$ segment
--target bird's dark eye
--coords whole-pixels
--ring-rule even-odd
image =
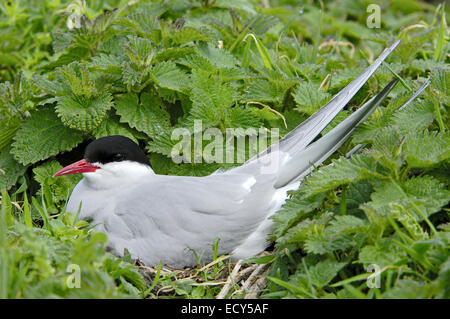
[[[112,159],[114,160],[112,161],[120,161],[124,160],[125,157],[124,156],[122,153],[117,153],[115,154],[114,154]]]

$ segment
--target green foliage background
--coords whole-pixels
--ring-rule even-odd
[[[385,103],[371,116],[324,166],[313,172],[275,217],[274,239],[276,248],[272,257],[251,262],[271,262],[268,285],[262,296],[268,298],[296,297],[303,298],[449,298],[450,276],[449,174],[450,170],[448,31],[445,17],[449,8],[418,1],[379,1],[382,27],[373,29],[366,27],[368,1],[345,0],[320,2],[287,0],[261,1],[240,0],[226,1],[86,1],[10,1],[0,2],[0,187],[3,191],[0,224],[0,297],[135,297],[148,295],[148,285],[128,258],[119,259],[105,252],[106,237],[89,231],[89,225],[64,212],[64,205],[79,177],[51,178],[52,174],[81,154],[86,142],[102,136],[118,134],[130,137],[147,150],[152,165],[157,174],[204,175],[232,164],[174,164],[169,154],[177,141],[169,138],[173,129],[179,127],[193,128],[194,120],[202,120],[203,130],[213,126],[224,132],[226,128],[278,128],[283,135],[314,113],[376,58],[385,46],[400,38],[402,43],[330,126],[335,125],[377,92],[395,76],[402,79]],[[83,289],[67,289],[67,265],[79,263],[83,272]],[[367,288],[367,266],[377,264],[381,270],[381,288]],[[186,297],[213,297],[215,290],[195,289],[188,284],[175,292]],[[420,98],[402,110],[397,110],[428,77],[432,84]],[[358,143],[367,144],[363,151],[347,160],[344,155]]]

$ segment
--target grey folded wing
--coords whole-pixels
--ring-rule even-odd
[[[229,253],[247,238],[258,226],[274,207],[273,176],[267,176],[267,181],[257,184],[252,175],[224,173],[202,177],[185,177],[156,175],[155,179],[141,182],[138,188],[130,188],[123,195],[124,200],[119,200],[114,212],[105,226],[112,246],[120,252],[126,248],[137,258],[149,265],[157,264],[161,261],[173,266],[196,263],[191,249],[209,259],[212,253],[212,244],[216,238],[220,238],[219,253]]]

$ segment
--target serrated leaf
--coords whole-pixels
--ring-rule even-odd
[[[431,72],[431,76],[432,86],[441,92],[442,95],[447,96],[449,95],[450,91],[450,72],[449,70],[441,69],[436,69]]]
[[[428,216],[438,211],[450,201],[450,192],[445,189],[444,184],[442,184],[436,179],[430,176],[413,177],[402,184],[397,181],[397,185],[389,181],[384,182],[374,187],[374,191],[371,196],[371,201],[361,206],[366,212],[368,207],[374,209],[383,216],[393,213],[399,209],[408,212],[418,220],[422,220],[422,216],[416,209],[420,209],[422,213]]]
[[[405,134],[410,133],[417,132],[427,127],[433,122],[434,118],[434,113],[433,102],[429,100],[424,100],[426,101],[420,102],[415,101],[402,110],[395,113],[392,118],[392,124],[398,127],[401,133]]]
[[[324,287],[330,283],[330,282],[346,264],[345,262],[338,262],[327,259],[322,261],[308,268],[309,277],[312,283],[316,286],[320,288]]]
[[[193,70],[192,77],[192,89],[190,98],[192,101],[192,106],[189,119],[192,121],[196,119],[199,120],[203,120],[202,126],[205,128],[219,125],[220,122],[225,123],[224,127],[232,127],[230,116],[231,108],[237,100],[239,96],[237,91],[230,85],[228,83],[224,84],[214,80],[208,73],[198,70]]]
[[[373,187],[369,182],[365,181],[358,181],[360,182],[351,183],[347,190],[347,206],[346,204],[347,213],[350,214],[359,216],[359,213],[363,213],[359,206],[364,203],[370,201],[370,196],[373,191]]]
[[[404,278],[398,280],[395,286],[391,289],[386,291],[382,296],[383,298],[392,299],[428,299],[429,293],[426,292],[432,289],[427,289],[427,285],[423,283],[425,282],[415,280],[411,278]]]
[[[154,15],[146,13],[133,13],[122,18],[115,22],[115,24],[122,26],[130,33],[136,34],[141,37],[145,37],[151,40],[156,43],[158,43],[161,37],[157,19]]]
[[[341,158],[338,160],[333,160],[331,164],[321,168],[312,174],[306,181],[302,190],[308,195],[315,194],[336,188],[341,185],[361,180],[377,174],[377,163],[371,156],[364,154],[359,154],[349,159]]]
[[[70,150],[80,143],[83,139],[81,132],[64,126],[55,113],[52,108],[43,108],[32,112],[30,117],[25,120],[21,127],[17,132],[12,145],[12,152],[17,160],[22,164],[27,165],[47,158],[60,152]]]
[[[153,67],[152,72],[156,82],[158,86],[169,89],[182,92],[187,88],[188,78],[185,72],[179,69],[174,62],[169,61],[165,61],[157,64]]]
[[[195,48],[189,47],[171,47],[169,48],[165,48],[159,51],[155,56],[154,60],[157,64],[158,63],[169,60],[177,60],[186,56],[192,55],[196,52]]]
[[[135,64],[131,64],[125,61],[122,65],[122,79],[123,83],[127,86],[128,91],[131,91],[131,87],[142,82],[143,78],[147,75],[148,72],[145,68],[143,71],[138,68]]]
[[[140,102],[137,95],[133,93],[129,93],[117,96],[114,107],[117,113],[120,117],[121,122],[125,123],[138,130],[147,134],[153,138],[161,132],[169,128],[170,126],[170,121],[169,114],[163,109],[163,105],[159,98],[149,93],[143,92],[140,97]]]
[[[346,235],[333,237],[329,235],[323,234],[325,235],[318,235],[314,234],[305,241],[304,248],[306,252],[320,255],[325,254],[331,253],[335,251],[341,250],[345,250],[355,245],[355,243],[351,236]]]
[[[184,28],[174,33],[170,38],[174,43],[180,45],[180,44],[184,44],[193,41],[208,41],[209,37],[204,34],[200,31],[194,28],[190,27],[184,27]]]
[[[187,67],[195,69],[200,69],[206,71],[213,73],[212,72],[216,71],[217,68],[206,58],[198,54],[191,54],[184,56],[176,61],[178,63]]]
[[[277,239],[277,244],[283,246],[291,244],[295,244],[297,246],[302,247],[303,244],[314,235],[318,235],[317,234],[318,229],[323,230],[332,218],[332,214],[327,212],[318,216],[310,218],[305,219],[298,222],[293,226],[289,225],[290,228],[286,231],[284,235]],[[303,219],[305,215],[300,211],[299,219]],[[323,238],[318,241],[323,242]],[[321,198],[320,196],[315,198]]]
[[[88,65],[89,68],[96,69],[100,69],[113,74],[121,74],[122,72],[122,63],[124,62],[124,58],[116,55],[100,53],[100,54],[93,57],[91,61]]]
[[[25,173],[26,167],[16,161],[10,151],[11,151],[9,146],[0,152],[0,190],[7,190],[13,186],[16,182],[19,177]]]
[[[249,85],[246,91],[246,101],[272,102],[281,103],[279,93],[275,85],[271,82],[267,80],[258,80]]]
[[[56,107],[56,111],[63,123],[69,127],[83,131],[91,131],[99,125],[107,111],[112,107],[112,97],[109,92],[105,92],[96,97],[88,98],[83,96],[67,95],[58,97],[58,103]]]
[[[127,55],[130,60],[135,64],[140,67],[144,67],[149,65],[152,59],[154,54],[155,54],[152,42],[149,40],[141,37],[133,36],[128,36],[128,44],[124,46]]]
[[[280,105],[282,104],[287,90],[292,84],[289,82],[285,82],[281,81],[275,82],[263,79],[252,82],[246,89],[245,101],[256,101],[265,103],[270,102]]]
[[[261,126],[261,122],[257,116],[254,113],[247,109],[239,107],[233,107],[229,113],[229,121],[230,127],[247,129],[248,128],[253,128],[257,129]]]
[[[210,43],[205,43],[198,46],[198,50],[201,56],[205,58],[211,63],[217,67],[222,68],[232,68],[236,66],[237,62],[236,58],[228,51],[223,49],[220,49],[214,46]]]
[[[0,150],[9,145],[11,142],[17,131],[20,127],[21,122],[18,118],[14,117],[10,118],[6,117],[0,121]]]
[[[47,64],[42,67],[46,69],[47,70],[51,70],[55,68],[67,65],[73,62],[74,61],[79,61],[83,60],[88,57],[90,53],[88,48],[86,47],[81,47],[77,45],[70,45],[56,60]]]
[[[354,216],[348,215],[342,216],[337,216],[331,221],[329,226],[328,226],[326,231],[335,234],[341,234],[355,232],[360,232],[362,228],[366,225],[365,221],[360,218]]]
[[[421,133],[413,134],[408,136],[404,146],[404,151],[406,155],[406,160],[409,166],[412,167],[422,168],[429,167],[447,159],[450,158],[450,132],[440,132],[438,133],[434,131],[430,132],[426,130]]]
[[[359,262],[363,264],[366,267],[372,264],[377,264],[380,268],[395,264],[396,263],[406,256],[405,252],[397,246],[396,246],[391,238],[383,238],[378,240],[375,245],[368,245],[362,248],[359,254]]]
[[[297,223],[309,213],[321,205],[322,201],[325,197],[325,194],[319,194],[315,196],[306,196],[301,192],[297,192],[293,198],[287,199],[285,204],[282,207],[272,218],[276,224],[275,225],[275,234],[279,237],[284,234],[287,230]]]
[[[346,85],[350,83],[352,81],[360,74],[364,71],[364,68],[363,68],[359,66],[357,67],[350,68],[346,68],[343,70],[339,70],[339,72],[338,73],[332,76],[330,89],[336,90],[342,88]]]
[[[381,130],[392,123],[392,115],[395,110],[382,108],[384,109],[377,108],[374,112],[365,122],[360,125],[358,125],[352,137],[352,141],[355,143],[372,143],[379,132]]]
[[[331,98],[330,94],[321,89],[317,86],[310,83],[302,83],[298,85],[293,94],[294,100],[296,101],[297,105],[296,109],[306,114],[311,115],[314,113],[322,106]]]
[[[97,139],[101,137],[115,135],[120,135],[125,136],[131,139],[138,144],[138,141],[134,135],[132,129],[128,125],[119,122],[119,117],[112,114],[107,114],[103,119],[101,123],[91,132]]]

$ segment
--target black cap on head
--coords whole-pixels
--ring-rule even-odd
[[[88,163],[94,163],[98,162],[103,164],[111,162],[118,162],[128,160],[144,164],[150,166],[149,159],[136,143],[129,138],[117,135],[100,138],[92,142],[86,147],[84,157]]]

